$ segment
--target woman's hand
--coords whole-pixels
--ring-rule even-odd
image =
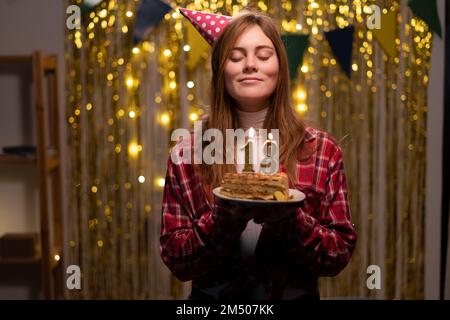
[[[218,215],[223,216],[221,217],[227,218],[235,222],[243,222],[247,223],[249,220],[253,219],[256,213],[253,208],[249,208],[244,206],[234,204],[220,198],[216,198],[216,205]]]
[[[268,205],[263,207],[257,207],[253,208],[254,212],[254,219],[255,223],[266,223],[271,224],[279,222],[282,220],[292,217],[296,214],[297,207],[290,205],[276,205],[272,206]]]
[[[253,207],[248,207],[231,203],[228,201],[216,198],[216,202],[218,213],[221,217],[227,218],[235,222],[243,222],[247,223],[249,220],[254,219],[255,223],[267,223],[271,224],[276,223],[287,218],[292,217],[296,214],[297,207],[290,205],[272,205]]]

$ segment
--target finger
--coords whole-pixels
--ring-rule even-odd
[[[265,222],[264,218],[262,217],[254,217],[253,219],[256,224],[261,224]]]

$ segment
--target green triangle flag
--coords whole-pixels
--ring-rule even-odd
[[[305,34],[292,33],[286,34],[281,35],[282,40],[284,44],[286,50],[289,68],[289,72],[291,80],[296,80],[298,73],[298,67],[302,64],[304,51],[308,45],[308,41],[309,35]]]
[[[441,27],[437,10],[437,5],[436,0],[426,0],[428,1],[420,0],[409,0],[408,5],[414,14],[415,15],[423,20],[428,24],[430,29],[436,33],[441,39],[442,37]]]

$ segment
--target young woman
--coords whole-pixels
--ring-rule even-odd
[[[236,170],[232,165],[211,165],[175,164],[169,157],[163,200],[160,245],[161,258],[179,280],[185,281],[192,280],[191,299],[319,299],[318,276],[336,276],[349,262],[356,240],[356,235],[351,218],[341,149],[329,134],[304,125],[291,106],[287,58],[282,41],[275,25],[270,18],[259,13],[245,12],[232,19],[214,43],[212,57],[211,108],[204,127],[220,129],[225,134],[225,129],[252,128],[280,129],[280,170],[288,174],[291,188],[296,188],[305,193],[306,199],[297,207],[250,209],[231,205],[212,196],[211,190],[219,185],[224,172]],[[243,255],[244,246],[257,248],[249,255]],[[177,152],[176,157],[182,157],[182,152]]]

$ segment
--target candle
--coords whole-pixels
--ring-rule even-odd
[[[263,144],[263,149],[264,157],[261,162],[261,171],[266,174],[272,174],[277,172],[278,168],[277,163],[275,159],[273,159],[274,155],[278,153],[278,146],[277,142],[273,139],[273,134],[269,132],[268,136],[268,140],[266,140]]]
[[[253,163],[252,165],[253,159],[254,139],[254,129],[251,127],[249,130],[249,135],[247,143],[245,146],[245,162],[243,171],[248,172],[254,172],[253,167]]]
[[[267,143],[268,141],[267,148],[267,152],[266,156],[271,157],[273,156],[273,146],[278,147],[277,143],[273,139],[273,134],[271,133],[269,133]]]

